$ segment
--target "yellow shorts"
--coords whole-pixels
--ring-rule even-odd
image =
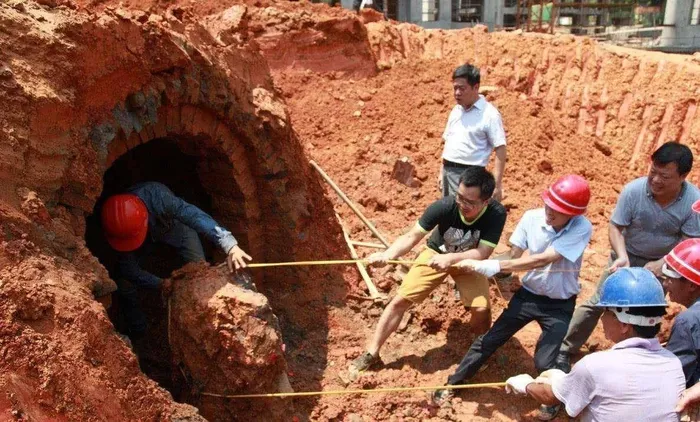
[[[490,308],[489,293],[489,283],[487,278],[480,274],[470,273],[445,272],[436,270],[424,264],[438,252],[426,248],[416,259],[418,263],[413,266],[403,280],[398,292],[400,296],[416,304],[422,302],[438,286],[445,280],[448,275],[452,276],[460,293],[461,300],[466,307],[481,307]]]

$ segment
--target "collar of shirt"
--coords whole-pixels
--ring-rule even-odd
[[[465,106],[460,105],[461,108],[463,112],[467,112],[473,109],[483,110],[485,106],[486,102],[484,96],[480,94],[479,97],[476,102],[475,102],[468,108],[463,107]]]
[[[613,350],[619,349],[634,348],[641,348],[653,351],[662,349],[662,348],[657,338],[648,339],[637,337],[633,337],[619,342],[612,347]]]
[[[700,308],[700,298],[698,298],[692,305],[687,308]]]
[[[682,181],[681,189],[677,197],[673,202],[677,202],[681,200],[686,190],[686,181]],[[654,199],[651,191],[649,187],[648,179],[646,180],[645,181],[645,189],[647,197]]]
[[[542,230],[547,231],[554,234],[555,237],[561,236],[564,233],[571,227],[576,216],[570,218],[566,225],[559,231],[557,232],[551,225],[547,225],[545,221],[542,226]]]

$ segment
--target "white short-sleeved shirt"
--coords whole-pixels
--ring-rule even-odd
[[[498,110],[481,95],[478,100],[466,111],[462,105],[456,105],[451,111],[442,137],[445,142],[442,158],[451,162],[468,165],[476,165],[484,167],[488,164],[489,157],[493,149],[506,144],[505,134],[501,116]]]
[[[635,337],[618,343],[610,350],[590,354],[579,361],[569,374],[553,382],[552,390],[557,399],[563,403],[569,416],[581,416],[581,422],[597,421],[601,422],[646,421],[653,422],[678,421],[679,417],[674,409],[685,387],[685,379],[680,361],[670,352],[661,347],[657,339],[646,339]]]
[[[523,215],[509,241],[513,245],[534,254],[542,253],[551,246],[564,258],[537,269],[530,271],[522,278],[522,284],[525,289],[535,294],[545,296],[554,299],[567,299],[577,294],[581,290],[578,279],[583,253],[589,242],[592,235],[592,224],[583,216],[576,216],[570,219],[564,228],[557,233],[552,226],[547,224],[544,207],[528,211]]]

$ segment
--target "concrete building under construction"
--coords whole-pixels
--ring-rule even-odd
[[[488,26],[489,30],[514,29],[559,32],[593,36],[623,44],[658,50],[681,52],[691,52],[700,50],[700,0],[654,0],[640,1],[608,0],[547,2],[536,0],[374,0],[372,6],[382,11],[391,19],[415,23],[426,28],[456,29],[481,24]],[[349,8],[360,5],[358,0],[342,0],[342,6]],[[554,21],[554,29],[549,25]]]

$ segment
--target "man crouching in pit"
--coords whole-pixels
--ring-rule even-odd
[[[499,241],[506,219],[506,209],[498,202],[491,199],[495,186],[494,176],[482,167],[470,166],[462,173],[456,196],[448,196],[431,204],[425,211],[417,223],[408,232],[397,239],[387,250],[373,254],[367,258],[370,265],[380,266],[405,254],[415,246],[431,231],[436,228],[427,242],[427,247],[418,257],[415,264],[405,277],[396,295],[383,311],[371,340],[365,352],[353,361],[349,369],[352,377],[380,362],[379,351],[389,336],[397,329],[404,314],[411,305],[420,303],[450,275],[454,279],[464,305],[470,309],[471,315],[470,325],[473,333],[478,336],[489,330],[491,322],[488,279],[483,274],[460,272],[450,266],[464,259],[483,260],[489,258]]]

